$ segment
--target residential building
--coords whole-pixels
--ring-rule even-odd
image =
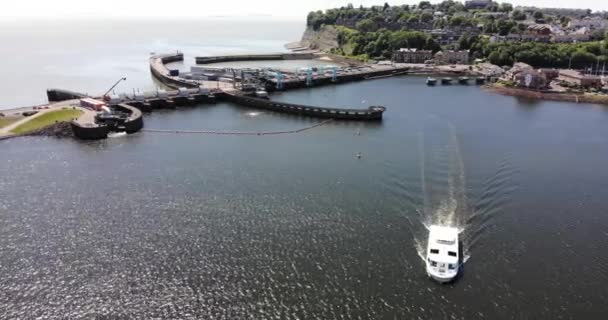
[[[467,0],[469,1],[465,1],[465,7],[468,9],[483,9],[485,8],[493,2],[490,0]]]
[[[580,28],[584,27],[589,29],[592,30],[598,30],[607,29],[608,27],[608,21],[603,19],[600,17],[587,17],[583,19],[576,19],[572,20],[568,23],[568,27],[571,28]]]
[[[427,61],[432,59],[433,57],[432,51],[428,50],[418,50],[415,48],[402,48],[399,50],[393,52],[392,57],[392,61],[398,63],[424,63]]]
[[[571,33],[569,34],[554,35],[550,38],[552,42],[561,43],[573,43],[590,41],[590,35],[583,33]]]
[[[601,77],[593,75],[586,75],[576,70],[562,69],[559,73],[558,79],[569,84],[582,87],[594,87],[598,88],[602,86]]]
[[[442,46],[449,45],[455,43],[459,40],[462,35],[462,32],[458,32],[451,30],[433,30],[429,32],[433,38],[438,44]]]
[[[547,36],[552,34],[552,29],[550,25],[544,24],[532,24],[527,27],[527,29],[526,33],[530,34],[535,35]]]
[[[478,12],[473,16],[476,18],[492,17],[495,18],[504,18],[508,17],[508,14],[504,12]]]
[[[445,51],[441,51],[436,53],[434,59],[436,64],[468,64],[470,59],[469,50],[457,50],[459,51],[451,50],[447,50]]]

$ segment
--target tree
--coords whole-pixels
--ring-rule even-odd
[[[418,8],[423,9],[430,9],[432,7],[430,2],[428,1],[421,1],[418,6]]]
[[[384,4],[383,11],[385,11],[390,8],[390,6],[386,1]]]
[[[597,62],[597,58],[595,55],[582,50],[578,50],[573,54],[571,59],[573,68],[578,68],[580,69],[588,67],[589,65],[593,65]]]
[[[513,6],[509,3],[502,3],[500,6],[500,7],[499,11],[507,13],[512,11],[513,10]]]
[[[372,32],[376,30],[378,28],[377,27],[373,20],[369,19],[363,19],[356,23],[356,29],[361,31],[364,32]]]
[[[433,15],[429,13],[423,13],[420,17],[420,21],[425,23],[428,22],[432,21],[433,17]]]
[[[543,19],[544,16],[542,12],[538,11],[535,11],[533,14],[533,18],[538,19]]]
[[[467,33],[465,33],[459,38],[458,43],[458,48],[461,50],[466,50],[470,49],[471,46],[470,39]]]
[[[501,19],[496,22],[496,27],[500,36],[506,36],[515,25],[516,25],[514,21]]]
[[[464,17],[460,16],[458,16],[450,18],[449,25],[452,26],[458,26],[462,25],[464,21]]]
[[[526,14],[523,12],[519,10],[515,10],[514,12],[513,10],[512,16],[513,20],[521,21],[526,19]]]

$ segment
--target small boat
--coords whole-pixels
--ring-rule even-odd
[[[459,83],[464,85],[468,84],[469,78],[464,76],[463,77],[459,77],[458,81]]]
[[[268,94],[268,92],[262,89],[260,89],[255,92],[256,97],[263,99],[269,99]]]
[[[483,77],[477,77],[476,80],[476,84],[484,84],[486,79]]]
[[[427,275],[438,282],[445,283],[449,282],[455,279],[458,274],[461,260],[459,255],[462,251],[460,249],[460,243],[458,237],[458,228],[433,225],[429,229],[428,247],[427,250],[426,267]]]
[[[441,83],[445,85],[448,85],[452,83],[452,78],[448,77],[443,78],[441,79]]]
[[[427,77],[426,84],[429,86],[433,86],[437,83],[437,79],[431,77]]]

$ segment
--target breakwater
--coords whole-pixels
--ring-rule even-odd
[[[59,102],[69,100],[85,98],[86,96],[85,94],[73,91],[61,89],[47,89],[47,98],[49,102]]]
[[[249,54],[239,55],[211,56],[203,57],[195,57],[196,64],[207,64],[224,62],[247,61],[261,61],[284,60],[305,60],[314,59],[316,56],[312,53],[280,53],[276,54],[255,54],[247,55]]]
[[[171,76],[170,70],[166,66],[167,63],[184,61],[183,53],[175,53],[177,54],[153,55],[149,60],[151,73],[159,80],[165,85],[171,88],[176,89],[181,87],[188,88],[197,88],[199,87],[198,83],[189,80],[183,79],[177,76]]]
[[[71,122],[71,127],[75,137],[85,140],[92,140],[105,139],[110,132],[118,130],[131,134],[143,129],[144,124],[142,111],[137,108],[126,104],[120,104],[113,107],[116,111],[129,115],[122,123],[113,125],[105,123],[98,123],[93,120],[86,117],[82,117]]]
[[[237,104],[262,109],[291,114],[322,118],[329,118],[339,120],[358,120],[363,121],[378,120],[382,120],[383,114],[386,109],[380,106],[373,106],[366,109],[353,109],[333,108],[310,106],[281,102],[273,101],[266,99],[262,99],[238,94],[224,93],[222,98]]]
[[[338,74],[334,77],[330,76],[321,76],[308,80],[304,78],[299,78],[282,80],[280,85],[281,90],[285,90],[318,86],[336,84],[367,80],[410,74],[410,67],[378,66],[369,70],[353,71],[348,73]],[[279,85],[276,78],[264,79],[267,84],[268,89],[273,90],[280,86]]]
[[[374,106],[367,109],[348,109],[300,105],[281,102],[277,102],[266,99],[257,98],[238,90],[228,83],[224,83],[220,86],[220,81],[192,81],[188,80],[191,84],[195,83],[202,88],[211,88],[218,99],[229,101],[237,104],[255,108],[291,114],[322,118],[330,118],[338,120],[353,120],[368,121],[381,120],[386,109],[380,106]],[[150,66],[159,81],[172,83],[175,81],[181,81],[179,77],[171,76],[165,65],[165,61],[176,61],[183,60],[183,55],[177,54],[175,56],[167,55],[155,56],[150,59]],[[343,82],[361,80],[371,77],[396,75],[404,72],[406,70],[389,67],[386,67],[378,70],[354,72],[347,75],[342,75],[338,79]],[[306,86],[306,82],[302,80],[291,80],[286,82],[286,89]],[[314,85],[333,83],[331,77],[321,77],[315,80]],[[267,87],[272,88],[272,80],[268,79],[262,79],[266,84]],[[305,55],[309,54],[300,54],[299,53],[280,55],[291,57]],[[274,55],[262,55],[265,57],[274,57]],[[239,56],[226,56],[229,57],[241,57]]]

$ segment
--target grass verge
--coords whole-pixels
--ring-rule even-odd
[[[0,117],[0,128],[6,127],[7,126],[21,119],[20,117]]]
[[[20,125],[12,130],[11,132],[15,134],[24,134],[40,129],[44,128],[57,122],[64,121],[69,121],[75,118],[78,118],[83,112],[79,110],[68,109],[64,110],[51,111],[44,114],[36,117]]]

